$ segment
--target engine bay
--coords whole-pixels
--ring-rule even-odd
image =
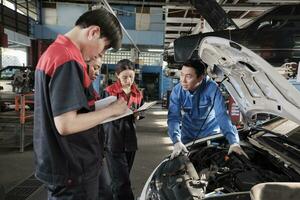
[[[227,156],[228,148],[212,145],[204,147],[200,150],[191,153],[189,157],[197,172],[201,181],[207,181],[206,193],[217,192],[218,194],[223,193],[228,193],[245,191],[249,191],[255,184],[266,182],[294,182],[297,176],[299,177],[292,169],[288,169],[283,163],[280,163],[266,152],[258,151],[252,147],[243,147],[244,150],[250,158],[249,160],[244,156],[233,153]]]
[[[248,144],[242,147],[250,159],[244,156],[233,153],[228,156],[228,144],[218,141],[218,143],[206,145],[204,143],[192,146],[189,150],[189,155],[182,155],[172,160],[164,162],[156,171],[152,179],[148,193],[148,199],[155,200],[166,200],[170,199],[174,200],[197,199],[225,199],[234,199],[247,200],[251,198],[249,192],[254,185],[267,182],[296,182],[300,180],[299,174],[293,169],[279,159],[271,155],[267,152]]]

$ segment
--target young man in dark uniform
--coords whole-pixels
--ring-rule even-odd
[[[126,102],[123,100],[119,100],[103,109],[95,111],[95,99],[91,81],[87,72],[87,67],[86,62],[102,57],[107,49],[110,47],[117,49],[121,46],[122,34],[120,25],[115,17],[104,9],[96,9],[98,10],[89,11],[80,16],[76,22],[74,28],[64,35],[59,35],[52,45],[45,52],[40,59],[37,65],[35,75],[35,100],[34,123],[34,148],[36,167],[35,176],[45,184],[48,190],[48,199],[55,200],[63,199],[66,200],[94,200],[98,199],[98,174],[100,170],[102,158],[102,142],[99,135],[97,125],[111,116],[123,114],[126,109]]]

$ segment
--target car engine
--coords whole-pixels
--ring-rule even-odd
[[[287,182],[294,181],[295,176],[292,169],[288,170],[282,164],[278,163],[275,164],[276,160],[268,154],[254,149],[245,147],[243,148],[251,159],[249,160],[244,156],[233,153],[231,155],[227,155],[228,149],[216,146],[207,146],[196,152],[189,157],[199,175],[201,181],[207,181],[208,183],[206,189],[207,193],[216,191],[226,193],[248,191],[256,184],[266,182]]]
[[[181,155],[175,159],[164,162],[157,170],[154,175],[150,184],[150,188],[147,195],[149,200],[174,200],[215,199],[229,199],[250,200],[249,190],[258,183],[271,182],[294,182],[300,179],[299,174],[276,158],[267,153],[262,150],[258,150],[251,146],[243,146],[243,150],[248,154],[249,160],[244,156],[233,153],[227,156],[228,148],[225,144],[212,145],[193,147],[190,151],[189,156]]]

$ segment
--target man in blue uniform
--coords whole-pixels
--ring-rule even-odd
[[[232,124],[226,110],[224,100],[216,82],[215,82],[206,75],[207,64],[198,59],[193,60],[189,60],[183,64],[180,76],[180,84],[178,84],[174,87],[170,96],[168,116],[168,133],[174,145],[174,149],[171,155],[171,160],[182,152],[188,152],[184,144],[192,141],[195,139],[204,137],[221,132],[229,142],[230,146],[229,154],[234,151],[239,154],[245,154],[239,144],[239,137],[235,127]]]

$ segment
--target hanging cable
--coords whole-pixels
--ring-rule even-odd
[[[199,132],[200,132],[204,125],[211,112],[214,107],[216,95],[217,95],[217,90],[218,92],[219,88],[218,86],[215,91],[213,99],[213,103],[206,117],[201,125],[200,130],[199,128]],[[198,138],[196,136],[193,140],[192,144],[188,147],[188,150],[192,149],[191,148],[195,143]],[[225,75],[225,76],[222,81],[221,81],[219,85],[220,85],[227,79],[229,78]]]
[[[124,27],[123,25],[117,17],[113,10],[109,4],[106,0],[101,0],[103,4],[106,8],[109,11],[116,17],[119,22],[122,29],[126,35],[133,45],[137,50],[140,53],[141,52],[137,46],[135,42]]]
[[[141,12],[140,16],[141,15],[139,19],[139,23],[138,24],[140,28],[141,26],[141,24],[143,16],[144,4],[144,0],[143,0],[141,8],[141,10],[140,14]]]

